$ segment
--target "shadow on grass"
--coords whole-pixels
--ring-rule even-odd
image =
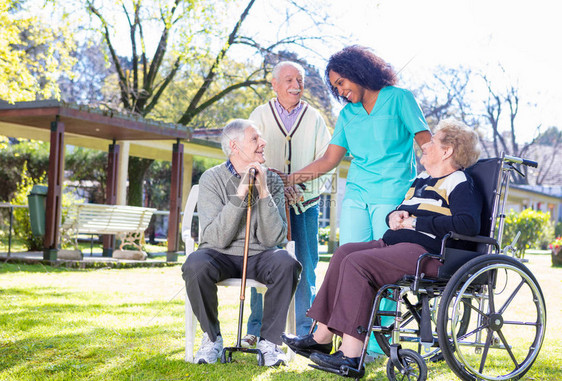
[[[213,364],[197,364],[187,363],[182,360],[171,360],[168,355],[160,355],[142,359],[115,372],[106,372],[102,377],[121,379],[140,380],[153,380],[157,379],[176,380],[234,380],[255,379],[260,377],[265,373],[274,372],[278,370],[257,366],[257,361],[254,356],[246,354],[237,358],[234,362],[226,364],[217,363]]]
[[[46,266],[42,264],[30,264],[10,263],[6,263],[0,260],[0,273],[59,273],[73,271],[86,271],[84,270],[74,269],[62,267],[58,267]]]

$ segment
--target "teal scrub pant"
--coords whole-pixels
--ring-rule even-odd
[[[386,223],[386,216],[396,208],[397,204],[366,204],[356,200],[344,198],[341,209],[339,231],[339,240],[340,246],[346,243],[355,242],[368,242],[374,240],[380,239],[389,227]]]
[[[340,216],[339,240],[340,246],[346,243],[353,242],[367,242],[380,239],[389,227],[386,223],[386,216],[396,208],[397,204],[367,204],[356,200],[343,198]],[[371,335],[368,348],[368,354],[381,354],[383,353],[372,334]],[[396,303],[387,299],[382,299],[380,306],[381,310],[393,311],[396,307]],[[386,325],[392,324],[394,319],[391,317],[382,317],[381,324]]]

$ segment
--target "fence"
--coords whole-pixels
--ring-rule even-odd
[[[0,219],[0,227],[1,227],[0,231],[5,231],[5,219],[4,214],[5,214],[4,210],[8,208],[8,249],[7,256],[10,257],[11,253],[11,248],[13,232],[13,212],[15,208],[28,208],[28,205],[15,205],[8,203],[0,203],[0,215],[2,216]]]

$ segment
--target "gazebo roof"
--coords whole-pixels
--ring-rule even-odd
[[[191,136],[191,128],[178,124],[166,123],[143,118],[135,115],[127,115],[109,110],[105,110],[53,100],[9,103],[0,100],[0,121],[10,123],[50,130],[51,122],[57,120],[64,123],[66,132],[79,135],[111,140],[128,140],[132,141],[153,140],[189,140]]]

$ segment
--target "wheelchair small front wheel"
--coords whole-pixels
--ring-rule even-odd
[[[407,349],[399,349],[398,354],[399,360],[402,370],[398,369],[391,359],[388,360],[387,365],[387,376],[389,380],[394,381],[398,380],[419,381],[425,381],[427,378],[427,366],[422,356],[413,350]]]

